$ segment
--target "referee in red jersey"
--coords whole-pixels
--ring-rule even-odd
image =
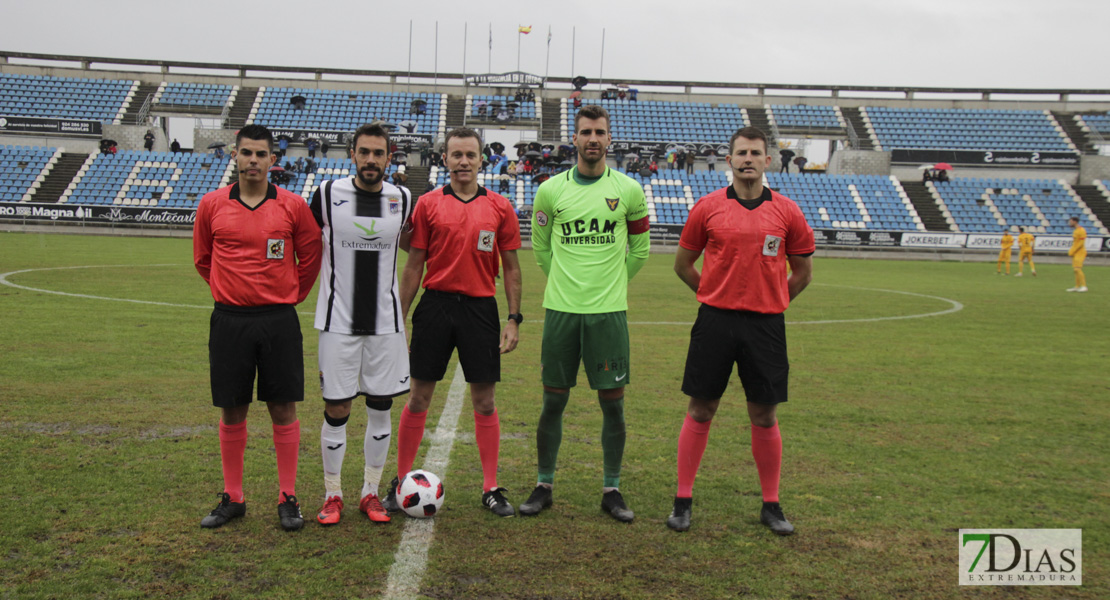
[[[677,464],[678,483],[673,512],[666,521],[669,528],[685,532],[690,526],[693,483],[707,443],[710,426],[735,364],[745,393],[751,426],[752,450],[759,476],[763,500],[760,520],[778,535],[790,535],[794,530],[778,505],[782,442],[776,417],[776,406],[787,400],[788,363],[784,315],[789,304],[812,280],[812,255],[815,249],[814,235],[799,207],[791,200],[763,186],[763,173],[771,165],[766,136],[759,128],[746,127],[733,134],[727,159],[733,175],[732,185],[701,198],[691,210],[681,236],[674,267],[678,276],[694,291],[701,305],[692,331],[681,391],[689,396],[688,411],[679,437]],[[704,250],[706,256],[700,273],[694,265]]]
[[[401,280],[401,316],[406,317],[422,280],[425,291],[412,316],[410,356],[411,385],[409,398],[399,418],[397,438],[398,477],[394,480],[383,504],[387,510],[397,510],[396,491],[399,479],[411,471],[425,428],[426,415],[437,383],[444,377],[451,354],[457,348],[465,379],[470,385],[475,423],[475,437],[483,472],[482,504],[500,518],[516,514],[497,483],[500,429],[495,403],[495,383],[500,380],[500,355],[516,349],[520,322],[521,274],[517,251],[521,245],[518,219],[511,201],[478,184],[478,173],[482,166],[482,139],[475,130],[458,127],[446,134],[443,159],[450,174],[450,184],[419,197],[413,213],[411,247]],[[503,279],[509,312],[505,326],[501,328],[495,296],[499,258],[504,267]]]
[[[268,183],[266,174],[275,161],[272,132],[256,124],[240,129],[232,156],[238,165],[238,183],[206,194],[198,205],[194,229],[194,260],[197,270],[210,287],[216,304],[210,322],[209,353],[213,404],[221,409],[219,435],[224,484],[218,505],[201,523],[202,528],[215,528],[244,515],[243,466],[247,435],[246,421],[256,375],[258,400],[266,403],[272,420],[279,481],[278,514],[284,530],[299,530],[304,523],[294,491],[301,432],[295,405],[304,398],[304,371],[301,327],[294,306],[306,299],[319,272],[321,256],[321,230],[303,198]]]

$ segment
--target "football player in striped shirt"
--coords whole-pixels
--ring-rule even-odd
[[[378,489],[390,443],[392,398],[409,391],[409,367],[404,315],[401,310],[397,271],[398,249],[407,251],[413,202],[408,190],[385,181],[384,176],[390,162],[389,135],[379,124],[362,125],[354,134],[349,152],[355,172],[352,176],[320,185],[313,197],[310,208],[322,230],[324,251],[314,327],[320,331],[318,361],[325,412],[320,438],[325,484],[325,502],[316,519],[323,525],[338,524],[344,505],[340,475],[347,446],[346,428],[354,399],[363,396],[368,420],[364,438],[364,475],[358,507],[373,523],[391,520],[378,497]]]

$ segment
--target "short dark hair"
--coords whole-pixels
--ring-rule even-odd
[[[1079,222],[1079,218],[1076,216],[1072,216],[1067,220],[1072,221],[1076,221],[1078,224]]]
[[[736,131],[731,137],[729,143],[729,153],[731,154],[735,140],[742,137],[751,140],[763,140],[765,151],[769,151],[768,144],[768,139],[766,133],[757,127],[751,126],[746,126]]]
[[[388,131],[378,123],[366,124],[360,126],[354,133],[349,146],[352,151],[357,145],[358,139],[363,136],[377,137],[385,139],[387,152],[391,146]]]
[[[236,136],[236,145],[237,147],[242,139],[247,139],[259,141],[266,141],[270,150],[272,151],[274,142],[274,138],[269,129],[261,125],[252,124],[247,125],[240,129]]]
[[[448,147],[449,140],[453,138],[473,138],[477,140],[480,151],[484,146],[481,136],[476,130],[465,127],[458,127],[448,132],[445,137],[443,153],[446,154]]]
[[[1019,230],[1023,233],[1026,231],[1026,227],[1024,226],[1019,226]]]
[[[575,117],[575,132],[577,132],[579,119],[586,118],[595,120],[605,118],[607,125],[611,130],[611,119],[608,111],[603,107],[599,105],[585,105],[579,109]]]

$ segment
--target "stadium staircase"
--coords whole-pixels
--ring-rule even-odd
[[[848,122],[858,137],[859,142],[859,146],[858,150],[874,150],[875,148],[871,135],[861,115],[859,108],[855,107],[841,107],[841,113]],[[924,221],[924,215],[922,217]]]
[[[466,101],[465,97],[459,96],[448,96],[445,119],[445,123],[446,131],[465,126],[465,111]]]
[[[38,203],[56,203],[80,170],[88,158],[88,153],[63,152],[54,167],[45,178],[40,187],[32,197],[31,201]]]
[[[777,141],[773,135],[773,130],[765,108],[761,107],[745,107],[751,125],[760,129],[768,136],[768,148],[778,148]],[[773,156],[778,153],[772,153]]]
[[[229,129],[238,130],[246,125],[246,121],[255,102],[258,92],[258,87],[242,87],[239,92],[228,114],[228,121],[225,126]]]
[[[416,161],[416,165],[409,164],[406,168],[406,174],[408,177],[405,187],[409,189],[415,199],[424,193],[430,176],[430,167],[419,166],[419,161]]]
[[[1089,135],[1081,129],[1075,120],[1075,113],[1068,113],[1057,111],[1050,112],[1065,132],[1065,133],[1080,151],[1081,154],[1087,155],[1099,153],[1097,149],[1092,142]]]
[[[907,194],[927,230],[938,232],[950,232],[950,228],[928,188],[922,182],[914,182],[900,181],[901,185]]]
[[[1110,228],[1110,201],[1099,188],[1093,185],[1074,185],[1073,188],[1083,201],[1091,210],[1104,226]]]
[[[546,98],[542,100],[542,109],[540,139],[546,141],[562,141],[561,122],[561,99],[557,98]]]
[[[160,84],[140,83],[131,104],[125,112],[121,121],[123,124],[136,124],[145,125],[145,123],[138,123],[139,114],[149,97],[152,103],[154,94],[158,91]]]

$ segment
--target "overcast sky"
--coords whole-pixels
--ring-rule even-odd
[[[218,1],[164,2],[64,0],[32,3],[5,0],[2,49],[11,51],[275,65],[402,70],[409,68],[409,21],[413,30],[412,71],[432,71],[436,68],[435,31],[439,25],[438,72],[463,72],[467,73],[517,70],[517,25],[532,25],[532,33],[521,37],[520,69],[543,76],[547,67],[547,31],[551,28],[550,75],[569,76],[575,74],[612,81],[639,79],[839,85],[1110,89],[1110,69],[1106,68],[1106,24],[1110,22],[1110,2],[1067,0],[926,0],[918,2],[899,0],[719,0],[639,1],[561,0],[557,2],[333,1]],[[492,24],[493,53],[488,52]]]

